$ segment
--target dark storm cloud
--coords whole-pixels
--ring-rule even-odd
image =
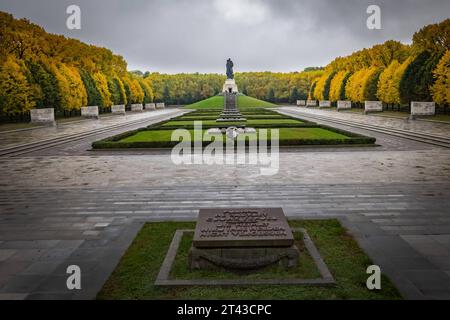
[[[12,13],[17,17],[25,17],[54,33],[60,33],[91,43],[107,47],[124,56],[129,63],[129,68],[165,72],[224,72],[224,60],[230,56],[236,61],[236,71],[260,70],[283,71],[296,71],[308,66],[325,65],[335,57],[345,55],[362,48],[391,39],[409,42],[414,32],[424,25],[444,20],[450,11],[450,1],[446,0],[1,0],[0,10]],[[74,31],[66,29],[65,22],[67,17],[65,10],[69,4],[78,4],[82,11],[82,29]],[[382,12],[382,30],[367,30],[366,25],[366,10],[369,4],[380,5]]]

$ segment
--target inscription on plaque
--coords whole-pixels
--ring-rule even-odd
[[[253,209],[204,209],[200,210],[193,243],[194,247],[246,247],[289,246],[293,245],[293,235],[281,208],[257,208]]]

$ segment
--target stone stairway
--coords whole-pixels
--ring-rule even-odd
[[[222,113],[220,114],[220,118],[215,121],[219,122],[240,121],[244,122],[246,119],[242,117],[242,115],[239,111],[237,107],[237,94],[235,93],[231,93],[225,92],[224,95],[224,109]]]

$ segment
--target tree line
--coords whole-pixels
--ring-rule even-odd
[[[189,104],[220,93],[225,79],[223,74],[165,74],[136,71],[129,72],[124,58],[113,53],[108,49],[86,44],[78,40],[47,33],[43,28],[24,19],[16,19],[8,13],[0,12],[0,115],[24,114],[32,108],[52,107],[61,112],[79,110],[82,106],[95,105],[105,108],[115,104],[126,104],[160,102],[168,104]],[[406,45],[396,41],[390,41],[354,53],[345,57],[338,57],[325,67],[309,67],[300,72],[283,73],[265,72],[250,72],[236,73],[235,78],[240,91],[246,95],[276,103],[285,102],[294,103],[298,99],[339,100],[350,100],[360,105],[366,100],[379,100],[392,105],[407,104],[411,101],[435,101],[443,106],[450,103],[449,67],[450,63],[450,18],[440,23],[426,26],[414,34],[412,44]]]
[[[309,90],[309,99],[337,101],[342,100],[350,100],[358,105],[367,100],[377,100],[393,106],[407,105],[412,101],[434,101],[440,105],[448,105],[450,101],[450,18],[439,23],[425,26],[414,34],[411,45],[406,45],[396,41],[388,41],[382,44],[358,51],[346,57],[338,57],[325,67],[323,75],[313,81]]]
[[[67,111],[76,110],[83,106],[92,105],[97,105],[101,107],[108,107],[114,104],[125,104],[151,102],[154,98],[152,86],[149,80],[135,75],[127,71],[127,64],[123,57],[114,54],[108,49],[86,44],[74,39],[69,39],[61,35],[48,34],[43,28],[24,19],[16,19],[8,13],[0,12],[0,114],[14,114],[23,113],[33,108],[52,107],[59,111]]]

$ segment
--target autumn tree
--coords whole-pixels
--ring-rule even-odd
[[[345,86],[350,75],[350,72],[344,70],[337,73],[336,73],[332,80],[331,79],[329,94],[329,100],[333,102],[335,102],[339,100],[345,100]]]
[[[3,114],[12,114],[21,113],[32,109],[35,105],[35,91],[27,80],[25,66],[13,56],[9,55],[1,66],[0,73],[0,109]]]
[[[109,107],[112,105],[111,94],[108,87],[108,83],[107,79],[103,73],[99,72],[95,72],[92,76],[93,81],[94,79],[95,85],[100,95],[100,102],[97,106],[104,107]]]
[[[431,88],[431,92],[433,96],[434,101],[439,104],[450,104],[450,50],[447,50],[439,62],[436,68],[433,73],[435,78],[435,81]]]

